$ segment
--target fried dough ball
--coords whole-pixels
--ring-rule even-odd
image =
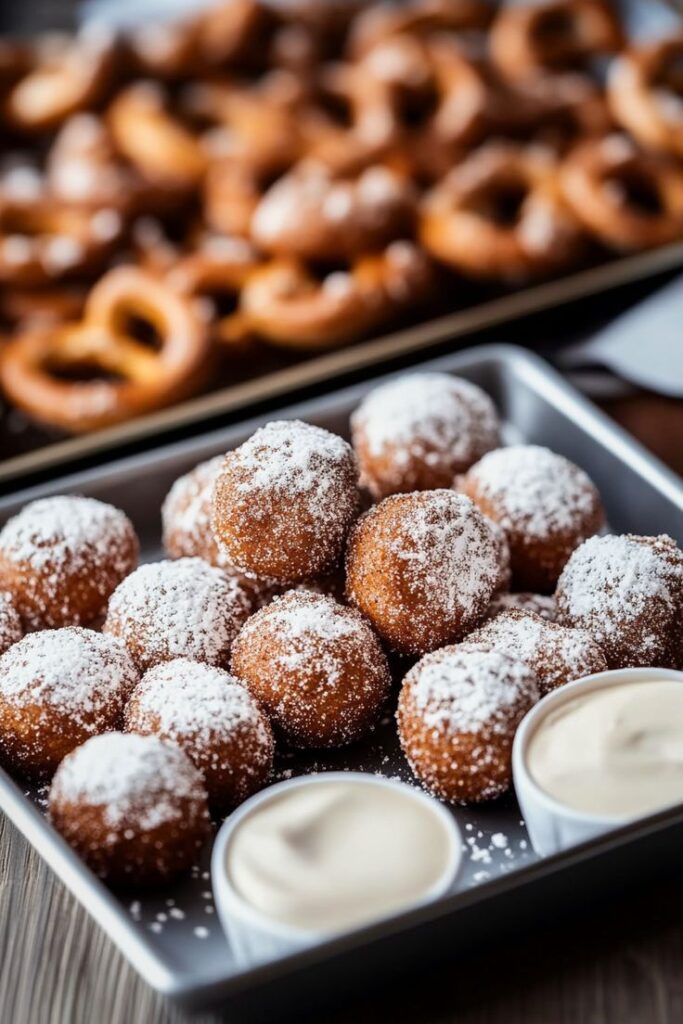
[[[133,526],[125,514],[112,506],[91,498],[76,496],[57,496],[32,502],[6,523],[0,534],[0,589],[9,591],[27,628],[38,629],[95,623],[105,611],[109,597],[121,580],[136,567],[138,555],[138,542]]]
[[[598,531],[605,520],[599,494],[587,474],[567,459],[543,447],[532,445],[515,445],[490,452],[471,468],[459,483],[460,490],[471,498],[486,516],[498,522],[505,530],[510,548],[513,580],[516,589],[551,593],[562,569],[571,554],[585,539]]]
[[[0,654],[4,653],[7,649],[20,640],[23,635],[23,629],[20,617],[11,594],[0,591]]]
[[[67,756],[56,771],[49,794],[49,816],[55,827],[97,875],[114,885],[133,886],[160,884],[178,876],[195,862],[211,828],[205,789],[201,774],[179,746],[155,737],[110,732],[90,739]]]
[[[500,579],[501,568],[495,538],[485,518],[469,499],[451,490],[434,490],[388,497],[362,517],[351,532],[347,552],[347,596],[370,620],[380,635],[399,653],[419,655],[460,639],[481,621]]]
[[[139,678],[135,666],[124,645],[114,638],[77,626],[28,634],[0,657],[0,758],[11,769],[33,778],[42,778],[51,775],[65,755],[95,734],[117,728],[121,721],[124,707]]]
[[[487,619],[491,620],[501,613],[516,609],[525,612],[530,612],[549,622],[555,621],[556,615],[556,604],[553,596],[543,595],[530,592],[514,592],[512,593],[501,593],[493,598],[487,611]]]
[[[670,536],[608,535],[589,539],[577,549],[569,560],[559,580],[556,595],[559,622],[588,631],[602,648],[610,668],[649,666],[680,667],[683,662],[683,552]]]
[[[155,666],[146,674],[133,693],[124,713],[125,731],[145,735],[155,735],[178,744],[202,773],[212,807],[223,813],[237,805],[265,785],[272,768],[274,742],[270,723],[248,690],[222,669],[186,659],[178,659]]]
[[[496,798],[509,789],[511,782],[511,751],[515,732],[521,720],[539,698],[537,681],[529,666],[499,651],[483,650],[468,644],[449,646],[426,655],[406,675],[400,692],[397,716],[400,743],[412,770],[429,791],[450,803],[470,803]]]
[[[218,547],[211,528],[211,509],[214,486],[225,458],[221,455],[201,463],[175,481],[162,504],[162,536],[164,549],[170,558],[199,557],[234,577],[252,600],[252,612],[268,601],[278,592],[277,584],[240,572],[231,562],[226,553]]]
[[[327,596],[301,591],[290,591],[254,615],[241,630],[233,646],[232,673],[246,684],[290,744],[299,747],[337,747],[357,741],[375,722],[392,683],[388,664],[378,639],[368,624],[356,610],[344,606]]]
[[[331,571],[339,561],[350,526],[358,514],[359,502],[357,463],[351,447],[342,438],[323,429],[300,421],[274,421],[260,429],[243,445],[227,454],[215,485],[212,518],[212,527],[218,545],[241,571],[287,584],[301,582]]]
[[[465,471],[486,453],[500,444],[500,423],[494,406],[487,394],[475,385],[446,373],[431,372],[405,375],[372,390],[354,413],[351,420],[353,444],[361,467],[361,480],[377,500],[392,494],[453,486],[456,475]]]
[[[542,696],[558,687],[582,677],[607,670],[607,662],[600,647],[586,630],[570,628],[543,619],[532,612],[514,609],[502,612],[467,637],[467,644],[474,644],[483,648],[497,650],[527,664],[533,670]]]
[[[118,586],[111,598],[103,629],[124,642],[140,671],[144,672],[159,663],[183,657],[219,666],[227,665],[233,639],[251,611],[250,599],[235,579],[198,558],[182,558],[175,561],[166,560],[141,566]]]

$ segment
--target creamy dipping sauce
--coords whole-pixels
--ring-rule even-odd
[[[432,808],[425,797],[381,784],[347,781],[322,782],[291,787],[254,808],[237,827],[226,852],[226,868],[234,889],[246,902],[269,917],[294,928],[330,934],[355,927],[417,903],[430,896],[449,868],[454,875],[460,848],[438,808]]]
[[[683,683],[670,680],[654,680],[619,684],[592,691],[568,701],[542,719],[532,736],[527,749],[527,766],[532,777],[539,787],[556,800],[578,811],[625,818],[646,814],[683,801]]]

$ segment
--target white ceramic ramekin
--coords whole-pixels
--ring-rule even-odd
[[[534,850],[539,854],[545,856],[560,852],[621,826],[638,816],[631,817],[602,815],[578,811],[563,804],[545,792],[530,774],[527,763],[527,753],[530,740],[546,715],[563,704],[581,695],[628,682],[671,680],[683,682],[683,672],[657,668],[634,668],[609,671],[588,676],[552,691],[530,710],[518,728],[513,745],[513,776],[516,793]]]
[[[454,885],[462,861],[462,839],[457,824],[449,811],[433,798],[411,786],[371,774],[351,772],[327,772],[299,777],[270,786],[245,802],[224,822],[215,840],[211,863],[212,886],[218,915],[236,957],[243,964],[277,958],[330,939],[335,933],[301,930],[274,920],[245,901],[232,885],[227,869],[227,854],[232,837],[244,819],[260,806],[289,789],[337,781],[360,786],[374,786],[399,790],[409,798],[420,801],[442,824],[449,841],[449,855],[442,875],[421,899],[397,910],[396,914],[428,903],[447,893]]]

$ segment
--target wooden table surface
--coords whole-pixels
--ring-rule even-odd
[[[624,892],[622,901],[607,908],[586,907],[578,923],[559,922],[555,928],[530,938],[524,934],[514,947],[462,963],[449,962],[432,976],[404,977],[399,985],[379,982],[372,992],[341,1006],[336,992],[329,1005],[312,1009],[300,1006],[288,1006],[282,1019],[313,1020],[326,1024],[391,1022],[395,1024],[538,1024],[676,1024],[683,1020],[683,880],[660,882],[655,865],[636,893]],[[9,822],[0,818],[0,1023],[5,1024],[177,1024],[191,1019],[148,988]],[[683,404],[643,394],[608,402],[605,409],[683,476]],[[224,1018],[211,1013],[190,1018],[207,1024]]]

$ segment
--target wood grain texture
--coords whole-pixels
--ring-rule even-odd
[[[329,1004],[314,1007],[284,1006],[281,1019],[333,1024],[553,1024],[679,1024],[683,1018],[683,879],[661,882],[655,864],[637,892],[626,891],[617,906],[584,908],[578,920],[531,937],[522,934],[516,947],[489,951],[464,963],[455,961],[432,976],[423,974],[388,985],[378,978],[377,988],[347,1005],[340,1005],[340,993],[331,993]],[[137,975],[94,922],[5,818],[0,817],[0,1024],[188,1024],[216,1024],[221,1020],[256,1022],[255,1016],[208,1014],[189,1016],[153,992]],[[663,402],[646,395],[613,403],[606,409],[674,467],[682,470],[683,403]]]

